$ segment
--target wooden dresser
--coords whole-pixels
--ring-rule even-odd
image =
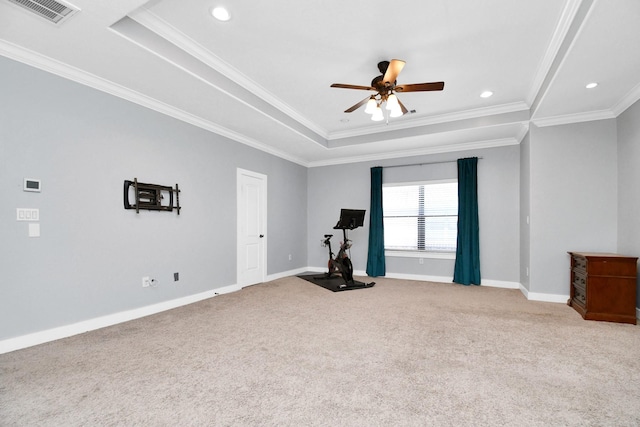
[[[569,305],[573,307],[584,319],[636,324],[636,291],[637,257],[631,257],[607,253],[569,252],[571,259],[571,283]]]

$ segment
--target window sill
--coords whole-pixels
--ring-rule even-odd
[[[455,259],[457,253],[453,252],[440,252],[418,251],[407,251],[389,250],[385,250],[385,256],[390,257],[416,258],[446,259]]]

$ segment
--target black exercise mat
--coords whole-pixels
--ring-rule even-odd
[[[343,278],[338,275],[333,275],[329,277],[324,273],[315,273],[313,274],[305,274],[296,276],[314,284],[334,292],[344,291],[349,290],[369,288],[374,286],[375,282],[366,283],[355,280],[352,283],[346,284]]]

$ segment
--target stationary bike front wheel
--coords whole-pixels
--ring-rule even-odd
[[[343,277],[346,282],[353,283],[353,269],[352,264],[349,258],[347,257],[346,257],[342,259],[342,267],[343,265],[342,273]]]

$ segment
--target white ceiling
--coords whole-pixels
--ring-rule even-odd
[[[69,4],[80,11],[59,24],[53,24],[5,0],[0,0],[0,54],[113,94],[309,167],[314,166],[520,143],[531,122],[541,126],[615,117],[640,98],[640,28],[640,3],[636,0],[549,0],[524,1],[502,0],[397,0],[393,3],[377,0],[325,0],[321,2],[222,0],[73,0]],[[443,92],[400,93],[399,98],[413,113],[383,122],[372,122],[362,107],[351,114],[342,112],[368,96],[370,92],[330,88],[333,82],[368,86],[378,73],[377,62],[396,58],[407,61],[397,84],[445,81]],[[233,18],[227,22],[216,22],[209,13],[213,6],[226,5]],[[495,94],[486,100],[478,95],[488,89]],[[600,86],[589,91],[584,86],[595,80]]]

